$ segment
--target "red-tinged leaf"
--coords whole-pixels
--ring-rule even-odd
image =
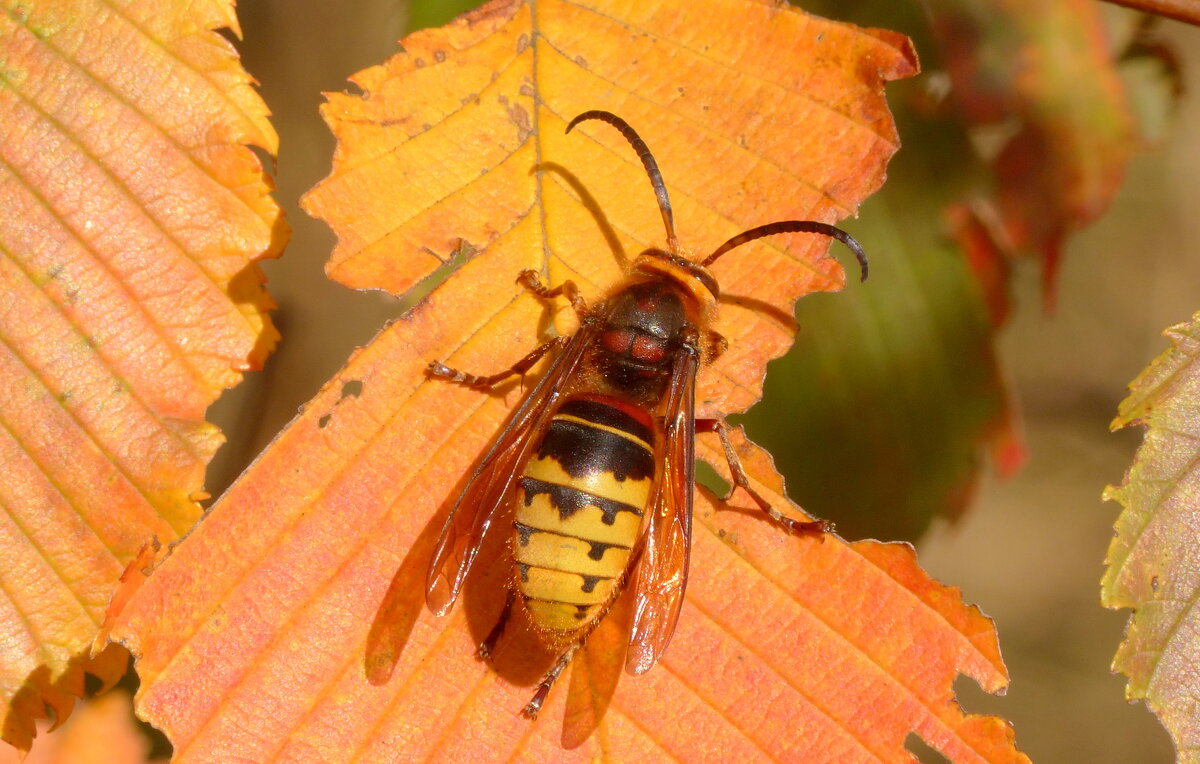
[[[911,53],[897,36],[824,22],[788,8],[751,2],[596,8],[541,2],[492,4],[449,27],[410,36],[397,59],[355,77],[365,96],[336,96],[326,111],[341,140],[333,174],[306,202],[338,229],[340,244],[329,270],[355,285],[404,290],[434,271],[465,239],[478,251],[416,308],[359,351],[151,576],[114,620],[111,634],[139,655],[140,713],[171,736],[178,760],[642,760],[724,758],[908,761],[903,739],[912,730],[963,760],[1022,761],[1002,720],[963,716],[952,703],[951,680],[961,670],[994,691],[1004,682],[989,623],[917,571],[908,549],[857,552],[831,537],[824,543],[787,537],[763,520],[722,513],[701,495],[691,587],[676,637],[659,667],[604,691],[609,655],[587,663],[577,687],[557,687],[535,723],[519,716],[552,655],[519,629],[501,641],[491,664],[474,659],[475,648],[495,623],[512,570],[494,533],[454,610],[440,620],[421,607],[411,591],[464,476],[522,391],[492,397],[425,377],[431,359],[482,372],[502,369],[538,343],[545,327],[545,305],[512,282],[523,268],[542,268],[554,284],[569,276],[593,302],[615,284],[629,255],[661,239],[660,221],[640,165],[619,138],[591,124],[563,137],[564,120],[587,108],[611,107],[635,124],[654,149],[674,196],[679,230],[696,247],[712,247],[737,230],[780,217],[836,217],[877,186],[896,140],[881,95],[883,81],[913,71]],[[837,287],[843,274],[812,242],[787,240],[745,249],[714,268],[728,295],[719,325],[731,349],[700,381],[704,409],[744,407],[756,397],[766,359],[787,347],[792,301],[812,289]],[[748,106],[768,98],[778,114],[756,115]],[[755,477],[764,471],[748,452]]]
[[[262,311],[270,305],[253,259],[278,252],[283,228],[257,159],[244,143],[274,151],[276,138],[229,43],[213,30],[237,25],[229,3],[103,3],[90,0],[47,0],[17,4],[0,17],[4,88],[0,88],[0,241],[5,255],[0,271],[5,304],[0,311],[0,462],[0,499],[7,510],[0,526],[0,632],[0,705],[4,739],[25,749],[47,704],[64,720],[88,670],[108,684],[123,672],[127,657],[109,650],[97,663],[84,660],[119,574],[149,536],[174,540],[197,520],[204,469],[221,436],[203,419],[205,407],[266,355],[276,337]]]
[[[954,232],[967,264],[979,287],[987,313],[987,317],[991,326],[1000,327],[1007,322],[1011,309],[1008,293],[1010,272],[1009,263],[1004,250],[997,245],[996,237],[985,223],[979,210],[973,210],[964,204],[954,204],[947,208],[946,215],[949,226]]]
[[[1200,742],[1196,699],[1200,691],[1200,614],[1196,606],[1200,583],[1195,541],[1200,520],[1200,506],[1196,500],[1200,474],[1200,416],[1200,313],[1166,331],[1174,346],[1156,359],[1130,386],[1130,394],[1122,403],[1113,428],[1139,424],[1147,427],[1145,438],[1123,483],[1105,493],[1123,506],[1107,556],[1108,569],[1102,583],[1102,601],[1107,608],[1134,608],[1125,637],[1114,659],[1113,669],[1128,675],[1127,697],[1146,700],[1172,736],[1181,761],[1193,761]]]
[[[1000,225],[994,244],[1010,254],[1036,252],[1044,261],[1044,290],[1049,304],[1053,301],[1057,268],[1065,237],[1102,215],[1115,194],[1138,140],[1098,4],[1085,0],[996,0],[983,5],[966,2],[941,3],[933,10],[933,26],[943,50],[944,63],[952,81],[952,99],[967,123],[994,128],[1011,124],[1011,135],[1005,135],[995,156],[996,187],[993,201]]]

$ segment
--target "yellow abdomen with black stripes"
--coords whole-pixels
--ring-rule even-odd
[[[567,398],[558,408],[535,453],[524,468],[515,516],[513,546],[517,572],[517,585],[534,624],[553,634],[552,638],[566,640],[604,614],[621,587],[634,543],[637,539],[654,479],[654,431],[651,417],[639,407],[608,396],[578,395]]]

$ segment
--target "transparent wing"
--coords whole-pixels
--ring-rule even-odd
[[[586,326],[580,328],[550,365],[543,377],[524,397],[473,473],[446,521],[435,547],[426,579],[426,603],[435,614],[444,615],[453,605],[475,559],[479,545],[499,510],[504,507],[519,477],[518,473],[530,449],[546,426],[555,403],[568,383],[590,343],[594,330]]]
[[[648,526],[642,542],[641,558],[636,573],[634,612],[625,669],[632,674],[643,674],[658,661],[672,638],[682,604],[688,576],[695,464],[694,457],[694,420],[695,378],[698,367],[698,356],[693,348],[683,348],[677,353],[673,366],[663,421],[665,442],[661,477],[657,482],[648,507]]]

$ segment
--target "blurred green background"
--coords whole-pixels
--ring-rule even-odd
[[[985,470],[967,513],[954,523],[939,519],[917,542],[924,567],[996,620],[1013,685],[1005,698],[988,697],[966,679],[956,685],[967,711],[997,714],[1015,723],[1019,747],[1040,762],[1166,762],[1174,759],[1168,736],[1144,707],[1123,701],[1124,680],[1108,672],[1128,614],[1102,610],[1097,599],[1103,559],[1119,507],[1099,501],[1104,484],[1121,480],[1140,435],[1106,431],[1125,386],[1166,344],[1159,332],[1198,310],[1200,217],[1193,212],[1200,187],[1200,99],[1187,95],[1165,133],[1133,160],[1125,185],[1108,215],[1068,242],[1055,314],[1042,312],[1039,266],[1033,261],[1018,263],[1011,274],[1015,312],[999,335],[998,358],[1019,410],[1029,459],[1017,476],[1001,481]],[[229,437],[213,468],[212,493],[218,495],[339,367],[400,310],[397,299],[377,293],[356,293],[326,280],[322,268],[334,242],[331,231],[299,210],[298,197],[328,172],[334,142],[317,113],[322,91],[346,90],[348,75],[386,59],[409,27],[442,23],[466,3],[412,3],[389,0],[241,0],[238,9],[245,36],[239,47],[270,109],[281,138],[276,197],[286,210],[295,234],[282,260],[265,264],[283,341],[266,368],[220,399],[212,417]],[[929,198],[872,198],[849,225],[873,256],[872,280],[838,295],[813,295],[800,305],[801,348],[810,332],[834,344],[852,340],[855,302],[871,306],[888,290],[902,291],[908,274],[888,265],[888,252],[915,245],[899,222],[926,221],[928,241],[944,249],[934,168],[902,151],[892,168],[893,178],[931,176]],[[789,433],[769,433],[766,422],[825,428],[833,442],[841,428],[860,432],[875,425],[867,408],[858,416],[829,416],[814,391],[785,372],[771,373],[765,400],[745,419],[751,437],[769,446],[789,477],[790,495],[815,513],[837,519],[847,536],[889,539],[918,535],[926,522],[877,503],[872,517],[840,517],[837,508],[850,497],[806,492],[804,468],[822,468],[818,455],[857,465],[832,445],[821,453],[780,453]],[[929,455],[931,465],[977,457],[943,435],[987,415],[967,405],[938,408],[936,400],[954,400],[954,390],[943,390],[913,416],[914,427],[876,431],[872,437]],[[823,8],[824,15],[853,12],[859,24],[921,24],[920,8],[864,2]],[[1158,30],[1181,57],[1185,81],[1200,75],[1200,30],[1165,21]],[[904,482],[902,469],[894,474],[861,473],[859,482],[876,493],[894,493],[897,505],[932,501]],[[981,385],[977,359],[954,359],[964,385]],[[932,279],[963,266],[947,254],[925,262]],[[887,380],[881,380],[878,405],[911,406],[906,398],[887,396]],[[914,125],[901,123],[902,141],[916,145],[938,136],[905,134]],[[922,347],[889,347],[893,353],[922,352]],[[1126,11],[1108,9],[1118,25]],[[808,369],[825,362],[813,355]]]

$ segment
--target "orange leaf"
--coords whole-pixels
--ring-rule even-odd
[[[494,585],[505,573],[491,569],[452,614],[442,620],[420,610],[390,680],[374,685],[366,677],[368,626],[377,616],[390,581],[420,534],[438,532],[443,502],[504,415],[504,401],[423,378],[424,359],[439,356],[464,330],[454,308],[478,285],[512,271],[513,263],[477,257],[407,318],[394,324],[352,360],[151,577],[119,619],[113,634],[140,656],[141,714],[170,735],[180,761],[224,755],[260,760],[478,756],[541,759],[563,757],[559,723],[567,693],[554,693],[536,724],[519,718],[540,669],[511,663],[501,678],[472,655],[500,609]],[[761,519],[720,512],[701,494],[689,597],[674,641],[662,664],[639,678],[623,677],[599,733],[573,752],[622,760],[669,754],[685,760],[709,751],[786,757],[799,746],[812,747],[828,760],[857,760],[872,752],[887,761],[907,760],[902,740],[911,729],[957,760],[1017,761],[1005,723],[993,718],[964,717],[950,699],[952,678],[961,670],[993,692],[1004,684],[990,623],[919,571],[908,546],[863,543],[850,547],[831,537],[823,544],[787,537]],[[350,381],[362,382],[361,395],[342,399],[342,387]],[[761,475],[760,457],[742,454],[754,477]],[[430,438],[450,423],[450,434]]]
[[[645,135],[671,137],[651,142],[672,194],[677,228],[694,247],[711,247],[756,224],[790,218],[831,220],[846,216],[883,181],[883,158],[896,150],[896,138],[883,100],[860,96],[883,81],[915,73],[914,53],[900,34],[835,24],[758,1],[631,6],[553,2],[493,2],[442,29],[417,32],[404,39],[405,53],[352,77],[366,97],[331,93],[323,114],[340,140],[331,175],[305,198],[305,208],[334,227],[340,238],[326,271],[349,286],[401,293],[448,262],[464,242],[471,251],[519,252],[522,258],[510,277],[487,285],[516,298],[522,290],[512,280],[522,267],[543,270],[552,284],[572,279],[586,295],[601,294],[619,278],[626,261],[661,238],[652,194],[641,165],[611,127],[588,124],[565,136],[567,120],[595,107],[617,113]],[[698,397],[702,410],[740,411],[759,398],[766,361],[785,352],[793,332],[792,305],[801,293],[839,288],[842,269],[823,256],[828,242],[808,236],[754,242],[736,257],[767,277],[754,290],[753,302],[728,300],[717,328],[733,348],[718,365],[725,384],[702,382]],[[528,350],[527,336],[496,333],[485,356],[455,356],[449,362],[477,369]],[[739,294],[735,263],[722,261],[714,270],[726,290]],[[558,314],[559,329],[567,332],[573,319],[568,310]],[[756,108],[769,102],[769,116]]]
[[[1135,608],[1112,668],[1128,675],[1127,698],[1145,699],[1172,736],[1182,761],[1194,750],[1199,729],[1195,701],[1200,688],[1195,666],[1200,663],[1195,602],[1200,591],[1200,571],[1195,562],[1197,517],[1196,487],[1200,474],[1200,432],[1196,415],[1200,402],[1200,312],[1188,322],[1170,328],[1165,332],[1175,345],[1157,358],[1130,386],[1130,395],[1122,402],[1113,429],[1141,423],[1149,429],[1124,482],[1104,495],[1124,505],[1107,556],[1108,569],[1102,583],[1102,602],[1108,608]]]
[[[903,738],[913,731],[962,760],[1022,761],[1002,720],[964,716],[952,702],[951,680],[961,670],[995,691],[1005,680],[988,621],[917,570],[909,548],[791,539],[757,518],[714,514],[712,502],[700,496],[691,585],[677,636],[661,665],[606,692],[611,655],[585,662],[577,687],[557,688],[536,723],[518,716],[551,656],[501,642],[492,666],[473,657],[501,608],[500,586],[511,576],[494,533],[456,609],[440,620],[421,607],[419,583],[442,520],[472,463],[520,393],[490,397],[424,376],[433,358],[480,371],[504,366],[538,343],[545,306],[512,282],[521,268],[544,268],[553,283],[572,277],[593,300],[619,279],[624,258],[662,236],[644,173],[620,138],[589,125],[564,138],[565,119],[587,108],[616,109],[650,139],[674,196],[679,229],[697,246],[713,246],[740,229],[777,218],[845,215],[879,182],[896,139],[881,93],[883,81],[913,72],[911,53],[898,36],[833,24],[770,3],[596,4],[494,3],[448,27],[405,38],[403,55],[355,77],[365,96],[333,96],[326,112],[341,140],[333,172],[306,204],[337,227],[340,243],[329,270],[347,283],[400,291],[434,272],[464,240],[485,254],[470,258],[426,299],[355,355],[153,574],[114,620],[112,635],[139,655],[140,713],[171,736],[179,761],[240,758],[251,760],[635,760],[707,757],[907,761]],[[767,357],[784,351],[791,333],[790,303],[805,292],[840,284],[840,267],[820,256],[824,244],[795,238],[745,249],[716,268],[728,295],[719,327],[732,348],[701,381],[700,398],[706,410],[742,408],[756,397]],[[778,478],[747,450],[752,475],[778,488]],[[749,104],[771,102],[772,116],[756,115]]]
[[[911,730],[952,761],[1028,761],[1014,747],[1011,727],[999,718],[965,715],[952,698],[951,686],[958,672],[971,677],[990,693],[1002,691],[1008,682],[991,621],[972,606],[965,606],[958,591],[933,582],[917,565],[912,546],[865,541],[847,544],[831,536],[823,543],[783,536],[753,515],[750,504],[735,495],[731,507],[746,510],[714,514],[711,506],[699,509],[697,523],[710,533],[695,535],[693,577],[688,600],[748,652],[780,676],[749,695],[778,692],[781,685],[790,685],[791,728],[803,731],[794,742],[813,761],[893,760]],[[750,444],[738,430],[733,441],[753,485],[776,506],[786,506],[781,479],[766,452]],[[752,617],[730,606],[735,601],[768,603],[769,616]],[[722,462],[720,446],[708,437],[697,453],[715,466]],[[738,669],[751,658],[738,652]],[[672,651],[676,659],[688,652]]]
[[[111,650],[97,663],[84,660],[118,575],[148,537],[176,539],[200,516],[194,499],[221,435],[202,419],[207,405],[265,357],[276,337],[262,311],[270,305],[253,259],[279,251],[283,227],[257,160],[244,142],[274,151],[276,138],[231,46],[213,29],[237,26],[228,2],[190,6],[152,1],[119,7],[92,0],[28,2],[0,16],[4,87],[0,89],[0,198],[1,286],[7,302],[0,314],[0,461],[0,493],[6,512],[0,527],[0,573],[6,597],[0,607],[0,631],[6,634],[0,659],[0,707],[6,741],[28,747],[34,719],[50,704],[61,722],[88,669],[109,683],[122,673],[128,658]]]

